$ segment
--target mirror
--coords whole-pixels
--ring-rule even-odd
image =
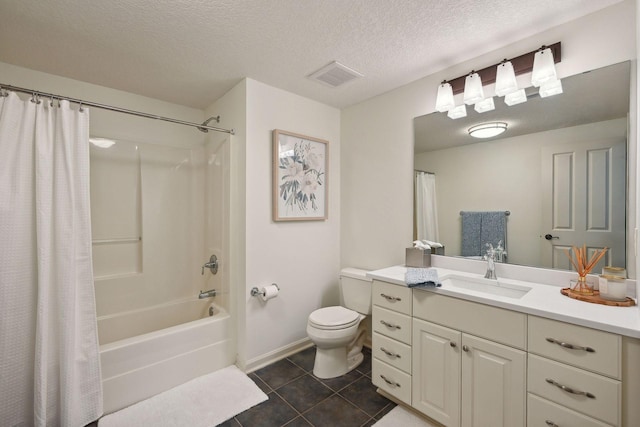
[[[467,106],[467,117],[453,120],[444,113],[434,113],[414,118],[414,170],[435,174],[438,240],[444,245],[446,256],[461,256],[462,236],[461,212],[509,211],[506,221],[506,262],[537,267],[572,269],[563,251],[573,245],[594,248],[606,246],[610,248],[602,264],[626,267],[627,171],[627,139],[630,96],[630,61],[562,79],[564,94],[541,99],[535,87],[527,89],[528,101],[511,107],[504,104],[503,98],[494,97],[496,110],[480,114],[474,111],[473,106]],[[469,137],[468,129],[475,125],[492,121],[507,122],[507,130],[501,135],[486,139]]]

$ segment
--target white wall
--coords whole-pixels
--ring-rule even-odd
[[[215,114],[222,114],[224,126],[236,128],[236,135],[232,137],[232,189],[235,200],[232,204],[232,248],[232,284],[237,292],[239,365],[252,369],[307,340],[306,324],[309,313],[320,307],[338,303],[338,279],[340,264],[340,111],[336,109],[247,78],[206,111]],[[328,217],[326,221],[272,222],[272,132],[278,129],[329,140]],[[276,282],[282,288],[278,297],[265,303],[250,295],[250,289],[255,286],[260,287]],[[246,115],[243,119],[243,106],[246,106]]]
[[[437,86],[442,80],[454,78],[495,63],[504,58],[514,57],[546,44],[562,41],[562,62],[557,65],[558,76],[563,77],[622,61],[636,58],[635,7],[634,0],[627,0],[602,11],[565,24],[543,33],[511,44],[488,54],[433,74],[415,82],[344,110],[342,116],[342,202],[341,265],[377,268],[404,262],[404,249],[412,242],[413,176],[413,118],[433,112]]]

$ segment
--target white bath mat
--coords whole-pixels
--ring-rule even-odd
[[[372,426],[375,427],[396,427],[400,426],[405,427],[437,427],[439,424],[430,423],[426,420],[417,416],[409,411],[398,405]]]
[[[119,411],[108,415],[99,420],[99,427],[126,427],[143,426],[166,427],[213,427],[254,406],[268,399],[253,381],[234,365],[195,379]]]

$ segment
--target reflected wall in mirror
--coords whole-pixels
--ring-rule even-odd
[[[461,256],[462,236],[461,211],[510,211],[507,221],[506,260],[510,263],[549,268],[572,269],[563,251],[573,245],[593,248],[610,247],[608,254],[594,272],[599,272],[602,264],[626,267],[627,164],[630,81],[630,62],[624,62],[563,79],[564,94],[541,99],[534,88],[528,88],[528,102],[508,107],[502,98],[495,98],[496,110],[479,114],[468,106],[466,118],[452,120],[444,113],[436,113],[414,118],[415,141],[414,169],[434,174],[436,183],[437,238],[444,246],[447,256]],[[468,129],[475,125],[491,121],[507,122],[507,131],[497,137],[481,140],[469,136]]]

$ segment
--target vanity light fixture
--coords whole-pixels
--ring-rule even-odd
[[[482,113],[496,109],[495,108],[495,104],[492,96],[491,97],[483,99],[483,100],[475,103],[474,109],[479,113]]]
[[[474,104],[485,99],[484,94],[481,77],[474,70],[466,77],[465,82],[463,100],[465,104],[470,105]]]
[[[447,116],[452,119],[456,119],[466,117],[467,113],[466,112],[466,106],[467,105],[463,104],[462,105],[455,107],[448,111]]]
[[[453,96],[463,93],[464,104],[471,105],[483,102],[490,106],[491,101],[486,101],[484,96],[483,83],[488,85],[495,82],[495,94],[505,98],[505,104],[511,106],[527,101],[525,90],[518,88],[516,76],[532,71],[532,81],[536,87],[540,87],[541,97],[562,93],[562,86],[557,76],[554,63],[561,61],[561,42],[552,44],[501,62],[456,78],[443,81],[438,90],[438,96],[436,102],[436,110],[442,112],[448,111],[448,117],[455,118],[465,117],[466,113],[459,107],[454,107],[455,103]],[[479,106],[476,110],[489,111],[486,107]],[[449,87],[451,88],[453,97],[449,93]],[[456,109],[455,114],[450,111]]]
[[[469,135],[476,138],[489,138],[494,137],[506,131],[507,129],[507,123],[503,122],[489,122],[473,126],[470,128],[468,130]]]
[[[447,112],[456,106],[455,104],[452,87],[448,82],[444,81],[438,87],[436,103],[436,110],[440,112]]]
[[[542,84],[539,89],[539,94],[541,98],[543,98],[563,93],[562,85],[560,79],[556,79],[546,83]]]
[[[517,91],[518,87],[514,69],[512,63],[505,59],[502,63],[498,65],[496,69],[495,92],[497,96],[504,96]]]
[[[532,86],[539,87],[544,84],[552,81],[557,80],[557,76],[554,61],[553,54],[550,48],[544,46],[534,54],[534,59],[531,80]]]

